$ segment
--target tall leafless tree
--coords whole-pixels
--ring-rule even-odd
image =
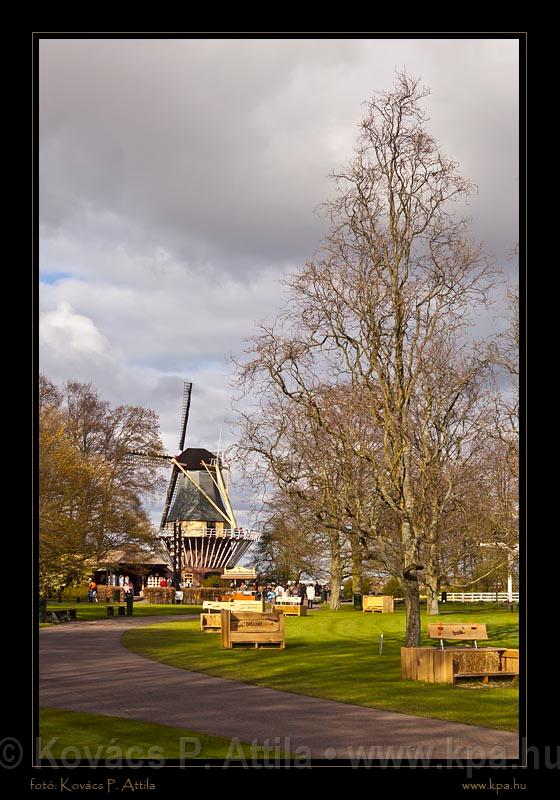
[[[420,639],[419,577],[425,533],[416,513],[414,420],[421,405],[422,377],[430,372],[429,351],[433,343],[444,338],[452,350],[461,348],[473,308],[487,302],[493,273],[482,246],[468,239],[468,220],[453,213],[453,204],[466,201],[474,187],[456,171],[458,165],[445,156],[424,126],[427,119],[421,103],[429,92],[405,74],[399,74],[392,92],[378,94],[368,103],[355,155],[348,167],[334,175],[338,195],[324,207],[332,225],[320,254],[288,280],[292,295],[280,326],[261,326],[261,334],[255,337],[242,375],[283,396],[293,405],[305,407],[307,415],[322,416],[315,392],[326,383],[349,382],[365,399],[372,424],[381,431],[382,448],[356,445],[355,454],[369,462],[373,493],[399,518],[401,574],[407,617],[406,646],[416,646]]]

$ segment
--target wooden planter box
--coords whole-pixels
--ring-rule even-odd
[[[284,615],[280,613],[273,613],[234,612],[225,609],[221,610],[221,646],[231,650],[235,644],[251,645],[256,648],[273,645],[284,649],[285,643]]]
[[[307,606],[299,605],[294,603],[286,604],[277,603],[272,606],[272,612],[280,612],[286,615],[301,616],[307,616]]]
[[[208,612],[202,612],[200,616],[200,629],[204,632],[221,632],[221,611],[216,613]]]
[[[369,612],[392,613],[394,612],[394,598],[391,596],[374,596],[364,595],[362,599],[362,608],[363,612]]]
[[[423,647],[419,648],[401,648],[401,679],[406,680],[418,680],[433,683],[445,683],[452,684],[463,678],[480,678],[486,683],[490,677],[506,677],[513,678],[518,674],[519,650],[504,648],[438,648]]]

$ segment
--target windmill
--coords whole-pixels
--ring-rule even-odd
[[[236,565],[244,554],[259,536],[258,532],[239,528],[232,507],[224,474],[228,467],[218,455],[203,448],[184,448],[191,400],[192,383],[184,383],[178,452],[174,455],[141,451],[131,451],[130,456],[148,461],[165,460],[171,463],[171,472],[160,523],[159,537],[165,545],[173,564],[175,586],[179,584],[181,574],[190,576],[189,581],[198,582],[209,572],[219,573]]]

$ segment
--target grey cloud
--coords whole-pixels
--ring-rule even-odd
[[[49,232],[66,228],[79,237],[96,213],[111,211],[122,223],[114,233],[129,245],[162,246],[192,263],[217,262],[222,270],[253,271],[262,263],[302,259],[311,256],[325,228],[313,209],[333,191],[326,174],[350,156],[362,102],[377,88],[390,88],[394,66],[405,66],[431,83],[435,128],[441,122],[444,144],[458,145],[466,167],[476,168],[485,197],[495,198],[501,180],[509,179],[500,163],[511,150],[511,108],[515,107],[514,42],[471,42],[308,40],[267,41],[51,41],[41,42],[41,220]],[[505,232],[493,238],[499,250],[507,236]],[[338,146],[332,144],[332,130],[338,130]],[[504,52],[505,66],[495,57]],[[489,201],[494,211],[504,205]]]
[[[508,256],[517,241],[517,42],[505,40],[150,40],[41,40],[40,48],[40,268],[73,276],[41,287],[41,369],[54,379],[92,380],[110,402],[139,404],[154,408],[160,416],[165,446],[173,451],[177,444],[183,378],[194,380],[189,444],[215,448],[222,424],[224,446],[232,442],[228,354],[240,350],[256,319],[273,318],[284,297],[279,278],[315,253],[326,227],[314,209],[334,192],[327,174],[351,158],[363,103],[374,91],[391,89],[395,67],[422,78],[433,91],[428,101],[429,127],[445,153],[460,162],[461,171],[479,185],[479,194],[466,211],[473,216],[472,235],[486,241],[488,250],[515,275],[515,261]],[[485,334],[496,328],[489,313],[480,315],[479,329]],[[237,487],[236,501],[247,506],[242,487]]]

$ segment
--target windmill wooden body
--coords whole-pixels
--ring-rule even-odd
[[[177,580],[188,585],[197,585],[208,574],[221,574],[225,568],[233,568],[259,536],[258,532],[238,527],[228,493],[228,481],[224,476],[226,469],[219,455],[202,448],[184,448],[187,424],[189,415],[192,384],[186,382],[184,390],[179,451],[175,456],[134,451],[133,456],[151,459],[164,459],[171,462],[172,470],[160,525],[160,536],[169,553]]]

